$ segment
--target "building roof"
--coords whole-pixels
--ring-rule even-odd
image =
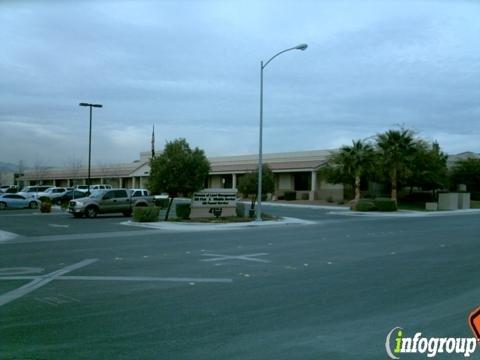
[[[290,152],[263,154],[263,159],[264,163],[268,164],[272,170],[277,172],[288,171],[310,171],[318,169],[325,161],[332,150],[314,150],[312,151]],[[258,161],[258,155],[242,155],[236,156],[209,157],[211,168],[210,174],[237,173],[242,173],[254,171],[257,167]],[[108,177],[131,177],[139,169],[144,166],[149,168],[148,164],[149,160],[148,155],[151,153],[143,152],[139,155],[141,160],[132,163],[97,166],[91,167],[91,178]],[[25,171],[23,176],[19,180],[42,180],[65,179],[85,179],[88,175],[88,171],[87,167],[77,168],[47,168]],[[144,176],[150,172],[144,170],[141,175],[135,174],[137,176]]]
[[[88,177],[88,168],[84,167],[74,169],[70,168],[52,168],[34,169],[23,172],[25,173],[19,180],[35,180],[72,179],[83,179]],[[144,163],[136,162],[132,163],[97,166],[91,167],[91,178],[108,177],[129,177],[135,170],[144,165]]]
[[[314,150],[310,151],[288,152],[263,154],[263,162],[269,166],[273,172],[302,171],[312,171],[316,170],[325,163],[328,157],[334,150]],[[96,166],[91,167],[91,178],[97,178],[101,177],[106,178],[141,176],[145,176],[149,174],[149,152],[142,152],[139,160],[131,163]],[[218,157],[209,157],[211,168],[210,174],[242,173],[255,171],[258,164],[258,154],[253,155],[226,156]],[[88,171],[86,167],[80,168],[50,168],[36,169],[25,171],[23,176],[18,180],[42,180],[65,179],[85,179],[88,175]],[[448,165],[450,166],[459,160],[469,158],[480,158],[480,155],[472,152],[464,152],[457,154],[448,156]]]

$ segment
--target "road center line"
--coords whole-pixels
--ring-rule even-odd
[[[50,273],[43,276],[33,277],[32,281],[16,289],[1,295],[0,296],[0,306],[4,305],[14,300],[18,299],[35,290],[47,284],[62,275],[86,266],[97,261],[99,259],[86,259],[82,261],[68,266]]]

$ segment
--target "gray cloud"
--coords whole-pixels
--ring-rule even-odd
[[[309,44],[308,51],[288,53],[276,59],[265,69],[265,152],[337,147],[356,138],[365,138],[400,123],[416,129],[424,137],[438,140],[447,152],[479,151],[480,50],[477,45],[480,34],[480,24],[477,20],[480,4],[468,1],[404,1],[276,2],[195,1],[157,2],[98,1],[62,2],[54,1],[20,2],[0,2],[0,161],[16,162],[21,159],[33,163],[38,156],[52,165],[63,165],[68,158],[77,157],[86,160],[88,133],[88,111],[77,106],[80,101],[99,101],[105,107],[94,112],[94,163],[131,161],[149,147],[151,127],[155,122],[158,148],[168,139],[185,136],[193,145],[203,147],[209,155],[252,153],[257,152],[259,85],[259,62],[285,48],[304,42]]]

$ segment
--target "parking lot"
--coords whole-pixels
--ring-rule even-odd
[[[314,225],[289,225],[196,233],[138,228],[120,224],[126,219],[121,216],[100,216],[95,219],[76,219],[58,210],[50,214],[40,214],[34,210],[5,211],[0,213],[0,230],[18,235],[12,238],[0,237],[0,353],[2,359],[66,359],[116,359],[362,359],[385,358],[385,336],[393,327],[400,326],[411,332],[420,331],[428,336],[471,337],[466,321],[469,311],[479,305],[480,289],[476,276],[480,274],[478,236],[480,228],[479,214],[420,218],[350,217],[329,214],[329,210],[282,207],[267,207],[268,213],[316,221]]]

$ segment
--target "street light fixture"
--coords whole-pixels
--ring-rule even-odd
[[[91,178],[91,143],[92,123],[92,109],[93,107],[97,108],[101,108],[104,106],[100,104],[96,104],[84,103],[83,102],[78,105],[80,106],[88,107],[90,108],[89,115],[90,113],[89,122],[89,144],[88,165],[88,192],[90,192]]]
[[[288,51],[295,50],[299,50],[303,51],[307,49],[308,45],[306,44],[300,44],[294,47],[289,48],[279,52],[273,56],[266,62],[261,61],[260,74],[260,120],[259,143],[259,147],[258,170],[258,185],[257,200],[258,202],[256,218],[257,221],[262,221],[261,215],[262,209],[261,199],[262,191],[262,166],[263,168],[262,159],[262,154],[263,120],[263,73],[264,69],[273,59],[279,55]]]

